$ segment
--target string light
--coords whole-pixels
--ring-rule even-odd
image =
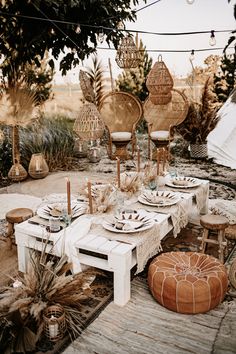
[[[195,59],[194,52],[193,48],[190,55],[190,58],[189,58],[191,62]]]
[[[100,44],[102,44],[103,43],[105,38],[105,33],[104,35],[103,29],[100,29],[97,35],[97,39]]]
[[[79,24],[78,24],[76,28],[76,31],[74,31],[78,34],[82,33],[81,32],[81,28]]]
[[[124,30],[125,29],[125,25],[124,25],[123,21],[119,21],[116,27],[118,30]]]
[[[194,3],[194,0],[186,0],[187,4],[191,5],[192,4]]]
[[[209,43],[209,45],[214,46],[216,45],[216,40],[214,32],[216,31],[212,30],[211,33]]]

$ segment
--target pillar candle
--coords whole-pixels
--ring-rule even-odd
[[[68,215],[71,215],[71,194],[70,181],[67,177],[66,179],[67,185],[67,211]]]
[[[87,183],[88,192],[89,206],[89,210],[90,214],[93,214],[93,207],[92,198],[91,183],[89,180]]]
[[[140,149],[138,145],[137,150],[137,172],[140,172]]]
[[[120,187],[120,160],[117,156],[117,183],[119,189]]]
[[[157,176],[159,176],[160,172],[160,152],[158,148],[157,150]]]

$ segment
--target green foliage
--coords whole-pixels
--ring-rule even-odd
[[[42,152],[44,155],[49,167],[50,171],[62,169],[66,170],[71,168],[73,165],[73,156],[74,140],[73,127],[71,121],[67,118],[60,116],[53,117],[41,117],[38,122],[20,131],[20,137],[21,145],[20,147],[22,164],[28,166],[32,154]]]
[[[14,62],[16,69],[21,67],[27,63],[35,63],[40,67],[40,62],[44,57],[46,51],[51,50],[53,59],[49,60],[50,67],[54,68],[54,59],[58,59],[61,52],[65,54],[60,63],[60,70],[64,74],[73,67],[90,55],[96,51],[97,43],[97,35],[100,30],[99,26],[105,27],[106,40],[109,46],[112,42],[116,48],[123,33],[116,30],[116,25],[121,21],[134,21],[136,17],[135,11],[130,9],[132,5],[137,6],[140,0],[101,0],[97,1],[93,0],[75,0],[71,1],[57,0],[39,0],[35,1],[21,0],[8,0],[0,2],[0,31],[1,35],[0,48],[1,57],[6,65]],[[81,24],[81,34],[77,30],[77,24]],[[66,55],[64,51],[66,47],[70,50]],[[32,18],[36,16],[39,20]],[[67,23],[57,22],[57,21],[62,21]]]
[[[12,145],[11,132],[10,127],[3,126],[2,129],[4,136],[3,134],[3,138],[0,142],[0,176],[6,177],[12,165]]]
[[[214,91],[218,98],[219,102],[224,103],[227,99],[235,86],[236,82],[236,53],[233,53],[235,54],[229,56],[225,55],[222,59],[222,60],[220,68],[220,72],[214,76],[214,86],[215,84]]]
[[[124,91],[136,95],[142,101],[144,101],[148,95],[148,91],[146,85],[146,79],[148,74],[151,69],[152,65],[152,58],[149,58],[146,48],[140,39],[139,49],[141,56],[140,64],[137,68],[124,70],[118,77],[116,81],[116,86],[119,91]]]
[[[102,98],[104,94],[104,69],[101,60],[98,60],[98,57],[94,55],[92,59],[92,62],[93,66],[91,67],[86,67],[86,72],[90,78],[91,79],[91,83],[93,87],[95,95],[95,104],[99,107]]]

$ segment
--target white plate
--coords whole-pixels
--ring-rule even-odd
[[[143,194],[138,197],[138,201],[143,204],[147,205],[154,206],[162,207],[171,206],[179,202],[181,198],[173,192],[165,191],[145,191]]]
[[[67,209],[67,203],[51,203],[53,204],[48,204],[39,208],[37,211],[37,215],[41,217],[41,218],[48,219],[52,216],[53,216],[53,210],[60,210]],[[74,203],[73,200],[71,204],[72,214],[72,218],[75,218],[84,214],[85,214],[87,207],[87,203],[79,202],[75,201]],[[58,215],[60,219],[63,219],[63,217],[62,213],[58,212]]]
[[[202,181],[198,179],[190,177],[175,177],[170,180],[171,181],[166,182],[166,185],[170,187],[179,188],[193,188],[198,186],[202,184]],[[180,184],[183,183],[183,185]]]
[[[125,213],[123,216],[125,218],[116,218],[116,217],[109,219],[105,220],[102,225],[104,228],[110,231],[118,233],[134,233],[143,231],[149,229],[153,226],[155,222],[153,219],[149,218],[146,216],[141,215],[137,212],[134,214]],[[122,227],[130,227],[130,229],[121,229],[116,227],[117,223],[118,224]]]

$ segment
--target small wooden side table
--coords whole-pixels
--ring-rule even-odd
[[[17,209],[13,209],[6,213],[6,220],[8,223],[8,228],[6,241],[10,249],[12,248],[12,241],[14,237],[14,224],[16,223],[20,223],[30,218],[34,215],[34,213],[31,209],[27,208],[15,208]]]

